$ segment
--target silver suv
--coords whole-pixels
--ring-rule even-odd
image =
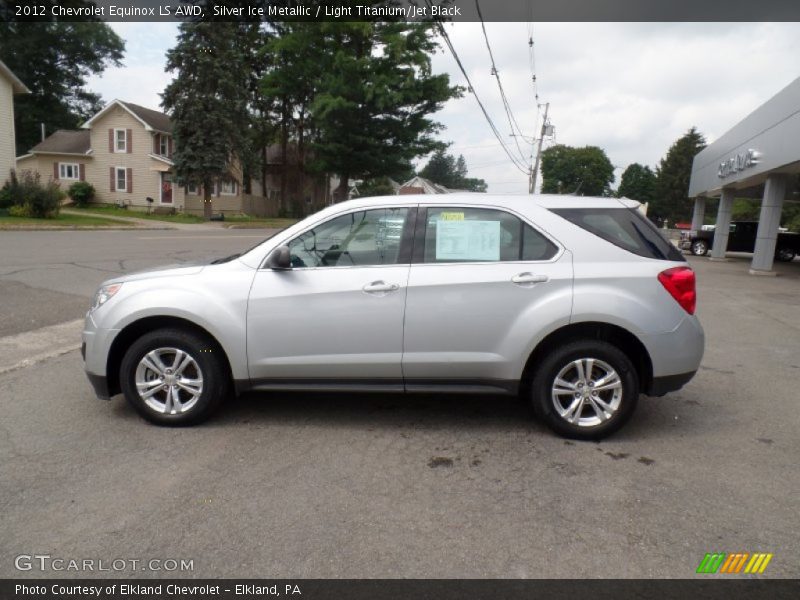
[[[541,419],[560,435],[595,440],[616,431],[632,415],[640,393],[658,396],[683,387],[697,371],[703,353],[704,335],[695,313],[695,276],[678,250],[637,210],[637,202],[603,198],[462,194],[443,196],[399,196],[359,199],[334,205],[294,225],[244,253],[198,266],[187,266],[116,277],[102,285],[86,318],[83,336],[86,371],[98,397],[107,399],[121,391],[142,417],[162,425],[192,424],[207,418],[231,391],[278,390],[499,393],[525,395]]]

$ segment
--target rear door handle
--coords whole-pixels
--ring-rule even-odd
[[[399,286],[396,284],[389,284],[381,280],[368,283],[362,288],[364,292],[369,293],[383,293],[395,291],[399,289]]]
[[[543,283],[548,281],[549,277],[546,275],[541,275],[533,274],[529,272],[523,272],[525,273],[520,273],[512,277],[511,281],[516,284],[528,284]]]

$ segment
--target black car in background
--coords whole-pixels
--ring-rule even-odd
[[[727,251],[734,252],[754,252],[758,227],[758,221],[735,221],[730,223]],[[703,256],[709,253],[713,245],[714,230],[695,230],[682,232],[679,245],[682,250],[689,250],[694,255]],[[775,259],[784,262],[792,261],[800,251],[800,234],[792,232],[779,232],[776,245]]]

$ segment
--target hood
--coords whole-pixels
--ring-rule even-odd
[[[208,263],[194,264],[187,264],[183,263],[156,267],[116,277],[110,279],[105,283],[118,283],[163,277],[174,277],[194,275],[202,271]]]

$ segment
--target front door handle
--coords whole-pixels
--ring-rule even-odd
[[[399,286],[396,284],[390,284],[380,280],[367,284],[362,288],[364,292],[369,293],[383,293],[395,291],[399,289]]]
[[[523,272],[525,273],[520,273],[512,277],[511,281],[516,284],[528,284],[543,283],[548,281],[549,277],[546,275],[537,274],[533,274],[529,272]]]

